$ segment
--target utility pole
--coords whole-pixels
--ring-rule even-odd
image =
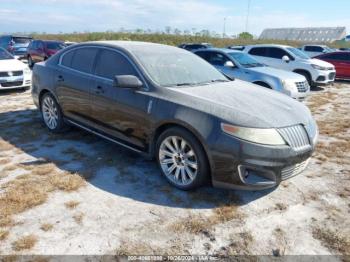
[[[250,10],[251,0],[248,0],[248,5],[247,12],[246,23],[245,32],[248,32],[249,20]]]
[[[226,34],[226,21],[227,17],[224,17],[224,21],[223,30],[223,38],[225,38]]]

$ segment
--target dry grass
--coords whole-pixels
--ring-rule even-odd
[[[5,151],[10,150],[14,148],[11,144],[3,140],[0,140],[0,152],[3,151]]]
[[[47,223],[45,223],[41,225],[40,228],[42,230],[46,232],[49,231],[51,231],[53,228],[54,227],[53,224]]]
[[[4,165],[9,163],[12,161],[8,158],[3,158],[1,159],[0,160],[0,165]]]
[[[70,192],[78,189],[83,186],[84,186],[85,182],[80,176],[66,172],[64,173],[53,170],[51,165],[45,165],[42,170],[38,171],[42,166],[37,164],[36,168],[30,167],[31,173],[18,177],[3,185],[4,192],[0,197],[0,226],[10,226],[13,224],[12,215],[17,214],[46,202],[49,193],[56,190],[60,190]]]
[[[200,215],[194,215],[192,214],[185,218],[175,222],[170,225],[170,228],[175,232],[186,232],[190,233],[195,234],[206,232],[216,225],[224,223],[236,219],[240,220],[244,216],[239,212],[237,206],[232,206],[226,205],[224,206],[218,207],[214,209],[212,214],[208,217],[204,217]]]
[[[9,235],[9,231],[7,230],[0,229],[0,239],[1,241],[5,240],[8,236]]]
[[[76,213],[78,214],[74,214],[73,217],[74,221],[78,224],[81,225],[83,220],[84,214],[85,213]]]
[[[350,240],[349,235],[345,236],[340,232],[335,232],[326,228],[322,227],[317,227],[313,229],[312,233],[314,238],[320,240],[323,245],[329,249],[335,251],[338,255],[338,253],[341,254],[346,255],[350,254]]]
[[[252,244],[254,239],[250,232],[245,231],[237,234],[231,234],[230,236],[230,240],[228,245],[223,247],[218,251],[216,255],[222,258],[234,255],[251,255],[250,249],[251,245]]]
[[[28,236],[23,237],[12,243],[12,246],[13,250],[18,251],[24,250],[28,250],[34,247],[38,240],[36,236],[32,235],[28,235]]]
[[[73,201],[69,201],[65,203],[66,208],[71,209],[75,209],[80,203],[80,202],[72,200]]]

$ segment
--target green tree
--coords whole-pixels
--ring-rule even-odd
[[[248,32],[243,32],[239,34],[238,37],[240,39],[252,40],[253,39],[253,35]]]

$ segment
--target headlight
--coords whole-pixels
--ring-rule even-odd
[[[327,68],[320,66],[312,64],[311,66],[315,69],[318,70],[327,70]]]
[[[276,129],[269,129],[251,128],[235,126],[227,124],[222,123],[221,126],[222,131],[228,134],[236,137],[241,139],[256,143],[270,145],[286,145],[286,143]]]
[[[31,74],[31,70],[27,67],[23,70],[24,72],[24,74]]]
[[[295,83],[290,81],[284,80],[282,80],[282,84],[284,88],[285,89],[291,91],[295,90],[296,85],[295,84]]]

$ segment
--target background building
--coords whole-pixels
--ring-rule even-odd
[[[265,29],[261,34],[259,38],[261,39],[282,40],[286,40],[308,42],[332,42],[346,38],[346,27],[317,27],[313,28],[309,27],[307,28],[285,28]]]

